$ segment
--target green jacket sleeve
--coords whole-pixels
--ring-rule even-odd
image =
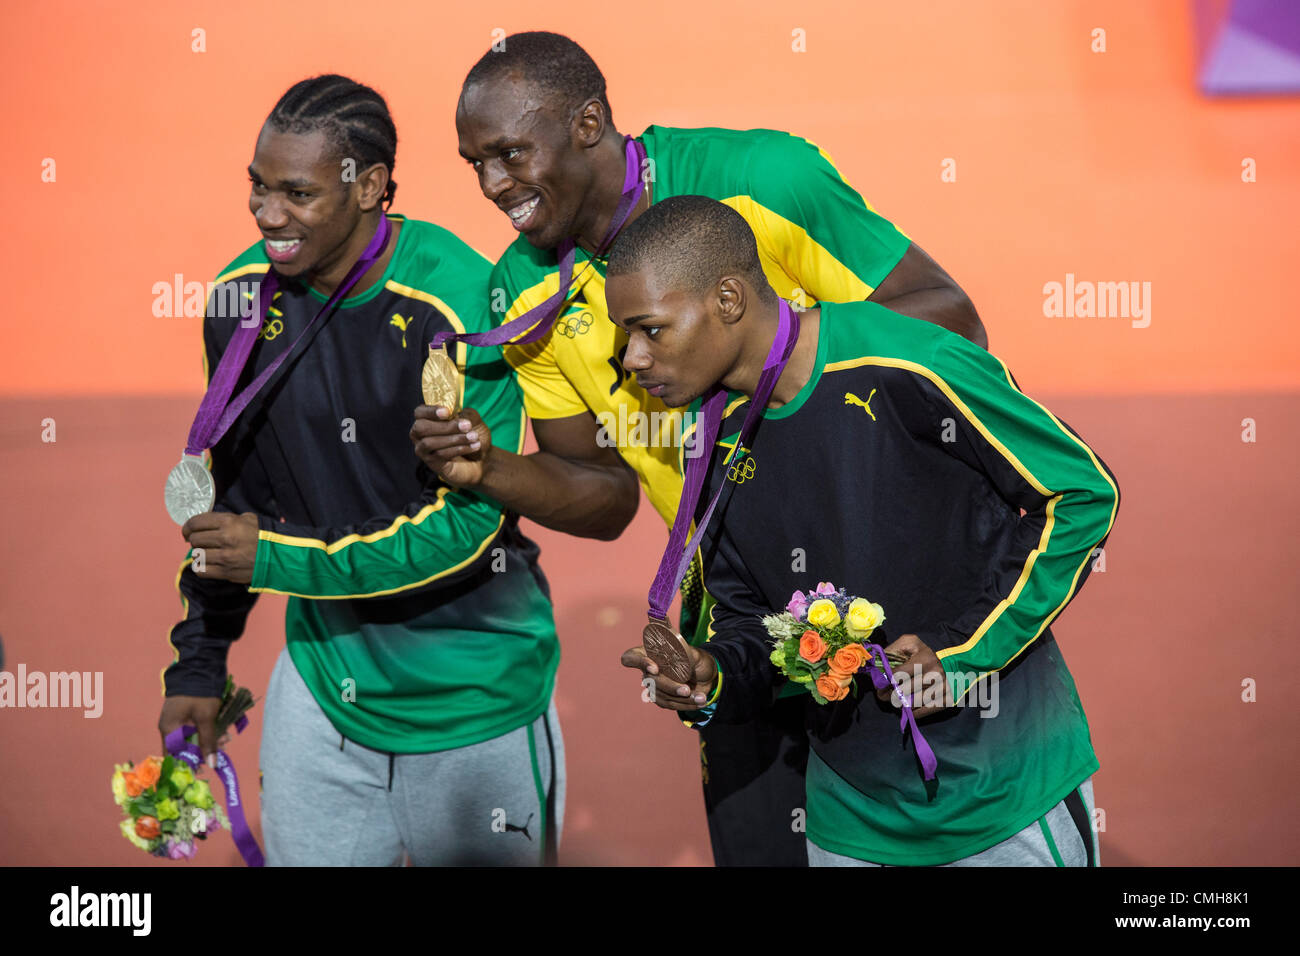
[[[947,672],[983,675],[1005,667],[1027,648],[1070,602],[1088,575],[1095,552],[1111,531],[1119,503],[1119,491],[1113,474],[1086,443],[1041,405],[1021,392],[1002,361],[956,335],[943,337],[936,345],[930,391],[941,424],[949,430],[940,447],[985,474],[1004,499],[1023,510],[1010,550],[991,567],[985,594],[960,619],[944,625],[950,645],[937,652]]]
[[[470,491],[451,489],[429,473],[420,499],[408,503],[399,513],[378,516],[358,524],[330,527],[315,527],[280,523],[261,515],[258,546],[250,591],[278,593],[314,598],[352,598],[381,596],[435,584],[454,584],[479,571],[493,559],[492,546],[504,523],[504,513],[498,503]],[[518,384],[496,348],[469,349],[469,363],[464,372],[464,406],[476,409],[492,431],[494,445],[520,451],[524,435],[524,417]]]

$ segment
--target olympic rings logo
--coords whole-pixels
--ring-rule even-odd
[[[264,323],[257,337],[268,341],[272,340],[282,333],[284,329],[283,322],[279,319],[272,319],[268,318]]]
[[[564,317],[558,322],[558,331],[563,335],[571,339],[580,334],[585,334],[591,326],[593,318],[590,310],[577,314]]]
[[[727,478],[740,484],[753,477],[756,470],[756,464],[753,458],[747,456],[743,461],[731,466],[728,471]]]

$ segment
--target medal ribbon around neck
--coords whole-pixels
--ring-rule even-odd
[[[246,388],[231,402],[230,396],[248,360],[281,280],[269,267],[258,288],[257,309],[260,321],[247,324],[240,322],[221,356],[190,430],[180,462],[168,473],[163,489],[163,503],[170,518],[182,527],[190,518],[211,510],[216,497],[216,486],[200,455],[218,442],[266,382],[295,350],[320,317],[333,309],[381,256],[394,230],[386,215],[381,214],[378,229],[339,286],[293,342]]]
[[[550,331],[569,295],[569,289],[572,284],[577,242],[571,237],[566,237],[557,248],[559,263],[559,285],[557,291],[545,301],[513,320],[486,332],[472,333],[439,332],[431,339],[430,348],[435,349],[450,341],[461,341],[477,347],[496,346],[509,342],[514,345],[524,345],[538,340]],[[606,251],[640,199],[645,186],[639,171],[646,155],[644,147],[629,135],[625,140],[625,177],[622,194],[608,231],[594,255],[600,255]],[[519,338],[513,338],[531,327],[531,331]]]
[[[709,467],[727,396],[726,388],[716,385],[706,394],[692,445],[693,455],[688,457],[682,494],[668,543],[649,592],[649,619],[666,623],[668,606],[682,581],[726,485],[726,480],[721,481],[688,543],[686,539]],[[799,318],[786,301],[780,299],[778,328],[735,444],[723,463],[724,470],[751,439],[776,384],[790,358],[799,334]]]
[[[261,329],[262,322],[246,325],[241,322],[222,356],[199,408],[189,434],[185,450],[185,455],[198,456],[217,443],[256,394],[293,351],[321,316],[331,311],[383,254],[392,232],[387,216],[381,213],[381,222],[374,235],[339,286],[289,347],[276,357],[263,372],[231,402],[230,396]],[[259,316],[264,320],[279,285],[279,277],[269,268],[259,289]]]

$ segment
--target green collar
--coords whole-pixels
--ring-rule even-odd
[[[353,308],[369,302],[381,293],[394,272],[409,231],[407,217],[397,214],[386,214],[390,221],[402,223],[402,227],[397,237],[396,244],[385,271],[378,281],[364,291],[344,299],[335,307],[339,309]],[[306,285],[308,294],[323,305],[330,297]]]
[[[826,325],[827,317],[827,303],[819,303],[821,311],[818,332],[818,343],[813,369],[808,380],[791,400],[779,408],[774,409],[768,408],[763,411],[763,419],[768,420],[778,420],[790,417],[799,411],[812,393],[820,379],[826,361],[827,343]],[[728,408],[734,401],[747,397],[739,392],[729,392],[727,402]],[[737,428],[726,437],[733,438],[740,428]]]

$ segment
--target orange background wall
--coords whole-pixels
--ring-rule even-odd
[[[283,90],[302,77],[327,70],[347,73],[385,93],[399,128],[397,211],[442,223],[494,258],[513,236],[505,218],[486,203],[456,150],[452,118],[460,80],[492,40],[491,31],[546,28],[569,34],[585,45],[607,74],[614,116],[623,131],[639,132],[647,124],[781,127],[809,137],[830,152],[850,182],[945,266],[969,292],[984,316],[994,350],[1009,362],[1026,389],[1085,394],[1291,389],[1300,386],[1300,325],[1288,303],[1300,200],[1300,104],[1295,99],[1208,101],[1194,92],[1193,25],[1185,2],[1055,2],[723,3],[671,0],[642,5],[502,2],[496,4],[191,2],[78,3],[56,0],[7,10],[0,66],[9,103],[0,170],[8,227],[0,238],[7,282],[0,361],[0,394],[195,393],[201,388],[199,319],[154,318],[152,285],[175,275],[204,282],[256,237],[246,206],[246,167],[260,123]],[[1069,272],[1082,280],[1152,282],[1150,328],[1136,329],[1125,319],[1043,317],[1043,285]],[[1242,158],[1256,159],[1259,182],[1241,182]],[[1107,53],[1089,50],[1094,27],[1107,30]],[[206,53],[191,52],[191,30],[206,30]],[[939,180],[944,158],[956,160],[957,182]],[[794,29],[806,30],[807,53],[791,51]],[[40,181],[45,157],[56,160],[56,182]]]

